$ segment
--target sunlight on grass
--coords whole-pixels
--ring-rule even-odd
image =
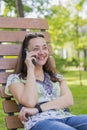
[[[79,79],[75,80],[77,79],[74,80],[74,78],[72,79],[67,80],[68,85],[73,84],[80,85],[80,80]],[[87,79],[85,80],[81,80],[82,84],[83,85],[87,85]]]
[[[87,79],[83,79],[85,80],[82,80],[82,84],[87,86]]]

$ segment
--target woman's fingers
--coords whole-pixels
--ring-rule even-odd
[[[27,66],[32,65],[32,63],[35,65],[37,61],[36,58],[37,56],[35,52],[27,52],[27,56],[26,57],[25,62]]]
[[[28,121],[28,117],[31,115],[37,114],[38,113],[38,109],[36,108],[30,108],[22,107],[21,111],[19,112],[19,116],[18,116],[20,120],[26,122],[24,121]]]
[[[19,113],[19,116],[18,116],[20,120],[25,122],[28,121],[28,117],[26,117],[26,113],[24,116],[24,114],[20,115]]]
[[[19,116],[18,116],[21,121],[27,121],[28,120],[28,116],[29,116],[26,108],[22,108],[20,112],[19,111]]]

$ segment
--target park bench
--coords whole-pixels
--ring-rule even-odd
[[[6,126],[8,130],[16,130],[20,128],[24,128],[23,124],[22,124],[18,118],[18,114],[19,110],[18,106],[15,100],[12,96],[7,96],[4,91],[5,89],[6,82],[9,75],[10,74],[12,73],[15,68],[17,61],[17,57],[19,54],[21,46],[21,44],[26,34],[27,33],[35,31],[35,32],[38,31],[44,33],[46,41],[48,42],[50,41],[50,37],[48,32],[46,31],[48,28],[48,23],[46,19],[22,18],[3,17],[2,17],[0,17],[0,94],[2,101],[3,108],[5,113],[6,113],[5,122],[6,120]]]

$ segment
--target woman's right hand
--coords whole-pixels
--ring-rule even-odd
[[[25,122],[28,121],[28,117],[30,116],[38,113],[38,109],[36,108],[32,108],[22,107],[21,111],[19,112],[19,116],[18,116],[20,120]]]
[[[31,68],[29,69],[34,69],[35,66],[32,61],[34,59],[36,62],[36,57],[35,59],[36,54],[33,50],[32,52],[27,52],[26,56],[25,63],[28,69]]]

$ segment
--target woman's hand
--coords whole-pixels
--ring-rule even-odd
[[[20,120],[26,122],[24,121],[28,121],[28,116],[30,116],[38,113],[38,109],[36,108],[32,108],[22,107],[21,111],[19,112],[19,116],[18,116]]]
[[[36,62],[36,58],[34,57],[36,57],[36,53],[33,51],[29,52],[27,52],[26,56],[25,63],[28,69],[29,68],[34,68],[34,64],[33,64],[32,60],[35,60]]]

